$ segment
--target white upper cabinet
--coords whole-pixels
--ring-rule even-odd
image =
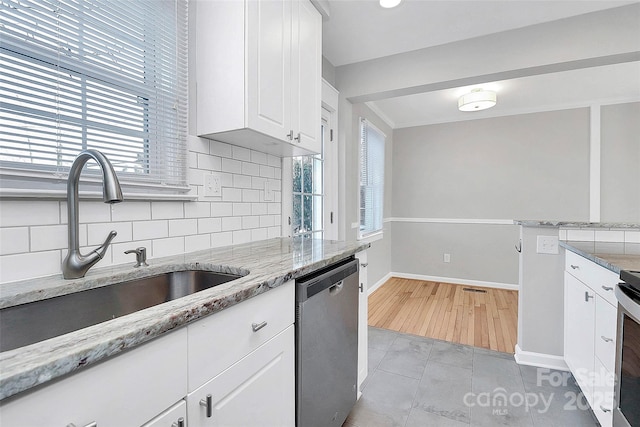
[[[264,0],[228,1],[198,0],[196,6],[196,28],[197,132],[200,136],[250,148],[280,156],[301,155],[320,152],[322,25],[321,17],[309,0]]]

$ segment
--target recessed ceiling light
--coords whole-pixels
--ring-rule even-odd
[[[495,92],[477,88],[466,94],[461,96],[458,101],[458,107],[460,111],[479,111],[490,108],[496,105],[497,97]]]
[[[379,0],[380,6],[382,6],[384,8],[392,8],[398,6],[401,2],[403,0]]]

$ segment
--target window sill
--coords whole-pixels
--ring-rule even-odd
[[[62,190],[27,189],[11,188],[2,188],[0,191],[0,200],[27,200],[31,199],[44,200],[57,200],[62,201],[67,200],[67,192]],[[194,201],[198,199],[198,195],[182,194],[171,194],[132,192],[128,192],[123,187],[123,194],[125,201]],[[79,191],[79,200],[102,200],[103,196],[102,191]]]
[[[358,240],[367,243],[371,243],[383,239],[383,232],[381,229],[380,231],[369,234],[362,236],[359,237]]]

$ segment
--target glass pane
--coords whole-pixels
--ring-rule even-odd
[[[303,195],[303,227],[304,231],[309,231],[313,230],[313,224],[312,220],[313,206],[312,207],[313,200],[312,196]]]
[[[301,192],[302,186],[301,184],[302,180],[301,157],[297,157],[292,159],[293,171],[292,170],[293,180],[293,192]]]
[[[293,195],[293,200],[292,221],[291,225],[292,229],[292,232],[294,235],[300,232],[301,227],[302,223],[301,219],[302,219],[302,195]]]
[[[313,187],[313,193],[318,194],[323,194],[323,162],[319,159],[313,158],[313,170],[314,174]]]
[[[312,193],[313,187],[313,172],[312,167],[313,169],[312,158],[309,156],[305,156],[303,159],[302,169],[303,167],[303,184],[302,191],[305,193]]]
[[[313,226],[312,230],[323,230],[323,196],[313,196]]]

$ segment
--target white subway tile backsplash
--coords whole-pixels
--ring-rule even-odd
[[[231,231],[238,230],[242,229],[242,217],[223,217],[222,220],[222,231]]]
[[[251,230],[239,230],[233,232],[233,244],[239,244],[246,243],[251,241]]]
[[[81,253],[88,253],[103,242],[112,229],[118,233],[101,261],[95,267],[133,264],[136,258],[123,252],[142,246],[147,248],[149,259],[191,251],[280,236],[281,158],[219,142],[188,136],[188,183],[192,194],[198,197],[197,201],[152,201],[128,200],[126,193],[124,202],[113,205],[94,199],[80,201],[79,218],[79,240]],[[67,252],[67,200],[21,201],[3,201],[0,205],[0,283],[5,282],[61,273],[61,261]],[[213,171],[221,178],[222,197],[204,197],[204,177]],[[264,202],[264,190],[267,179],[274,194],[273,201]]]
[[[232,245],[233,243],[233,232],[229,231],[230,232],[225,232],[212,234],[211,239],[211,247],[218,247]]]
[[[173,202],[163,201],[161,202],[152,202],[151,205],[152,220],[184,218],[184,203],[179,203]]]
[[[260,217],[258,216],[244,216],[246,217],[242,217],[242,228],[246,230],[247,229],[259,228],[260,226]]]
[[[567,240],[572,241],[595,241],[595,231],[592,229],[567,229]]]
[[[252,210],[251,203],[233,203],[233,216],[241,216],[250,215],[252,214]]]
[[[132,231],[132,222],[114,222],[112,223],[87,224],[87,246],[101,245],[105,240],[109,233],[113,230],[117,232],[117,236],[113,239],[113,243],[131,241],[133,236]]]
[[[233,203],[219,202],[221,203],[213,203],[211,207],[211,216],[217,217],[232,216],[233,214]]]
[[[154,258],[167,256],[180,254],[185,252],[185,241],[184,237],[171,237],[173,238],[160,239],[156,239],[152,241],[152,253]]]
[[[232,188],[227,188],[223,187],[222,190],[222,200],[226,202],[239,202],[243,201],[242,198],[242,189]]]
[[[58,249],[53,251],[35,252],[0,256],[0,282],[5,283],[20,280],[45,276],[55,274],[61,272],[61,253]]]
[[[185,236],[185,251],[188,252],[207,249],[211,247],[211,234],[199,234],[197,235]]]
[[[149,220],[151,219],[151,202],[135,201],[126,201],[111,205],[111,215],[112,221],[126,221]]]
[[[184,205],[185,218],[194,218],[209,217],[211,214],[211,202],[185,202]]]
[[[11,201],[0,203],[0,227],[7,227],[39,225],[59,224],[60,220],[59,203],[56,201]]]
[[[9,228],[0,228],[0,255],[7,255],[12,254],[25,253],[30,251],[29,228],[27,227],[11,227]]]
[[[625,242],[628,243],[640,243],[640,231],[625,231]]]
[[[232,155],[233,159],[235,159],[243,161],[251,161],[251,152],[249,149],[242,147],[237,146],[233,146],[232,149]]]
[[[259,176],[260,172],[260,165],[255,163],[243,162],[242,167],[242,173],[246,175],[255,176]]]
[[[194,235],[198,233],[197,219],[178,219],[176,220],[169,220],[169,237],[179,236]]]
[[[215,233],[222,230],[222,222],[221,218],[199,218],[197,226],[198,228],[198,233],[201,234]]]
[[[30,251],[33,252],[60,249],[66,249],[68,246],[68,226],[64,224],[62,225],[40,226],[31,227],[30,238]],[[79,242],[81,246],[84,242]],[[84,243],[86,246],[86,239]]]
[[[595,241],[606,242],[624,242],[624,231],[604,230],[595,230]]]
[[[222,171],[224,172],[238,174],[242,173],[242,162],[238,160],[230,159],[226,158],[222,158]]]
[[[240,175],[237,174],[233,175],[233,187],[238,188],[244,188],[248,189],[251,188],[252,183],[251,181],[251,177],[246,175]]]

